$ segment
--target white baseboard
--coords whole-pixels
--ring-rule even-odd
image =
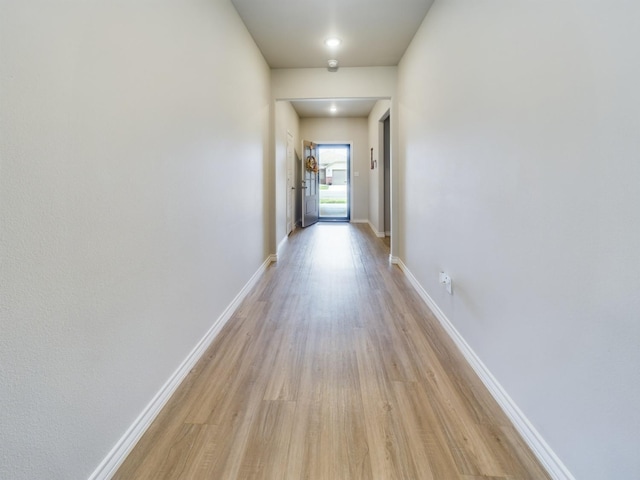
[[[556,480],[575,480],[575,478],[543,438],[476,354],[431,297],[421,285],[400,258],[391,259],[392,263],[397,263],[419,295],[433,312],[468,362],[500,406],[551,477]]]
[[[172,375],[99,465],[89,478],[89,480],[110,480],[142,436],[179,386],[207,349],[226,323],[231,317],[270,264],[278,259],[276,255],[270,255],[242,289],[178,368]]]
[[[372,221],[367,221],[368,224],[371,229],[376,236],[376,237],[380,238],[384,238],[386,233],[377,231],[376,227],[370,222]]]
[[[287,243],[288,241],[289,235],[286,235],[280,242],[278,246],[276,252],[278,252],[274,255],[271,255],[272,261],[273,262],[277,262],[281,251]]]
[[[400,265],[402,269],[402,265],[404,265],[400,259],[401,258],[391,255],[389,255],[389,261],[391,264]],[[407,271],[403,269],[403,272],[404,270],[406,275]]]

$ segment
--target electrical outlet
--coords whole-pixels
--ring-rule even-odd
[[[440,282],[446,289],[449,294],[452,294],[452,281],[448,274],[444,272],[440,272],[439,278]]]

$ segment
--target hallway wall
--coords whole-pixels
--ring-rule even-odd
[[[0,2],[0,212],[0,479],[86,479],[262,264],[269,253],[268,189],[270,70],[229,1],[138,2],[11,0]]]
[[[331,72],[326,68],[273,69],[271,73],[273,98],[277,100],[310,99],[319,98],[390,98],[395,95],[397,79],[397,67],[344,67],[335,72]]]
[[[401,257],[413,274],[577,479],[636,478],[640,467],[637,449],[640,444],[640,385],[638,381],[640,324],[640,225],[637,207],[640,203],[640,94],[640,49],[640,6],[631,2],[559,2],[550,10],[530,2],[436,0],[399,67],[398,89],[400,146]],[[438,283],[438,271],[445,270],[454,281],[452,297]]]

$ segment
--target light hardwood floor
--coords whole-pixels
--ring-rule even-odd
[[[117,472],[115,479],[223,479],[302,480],[409,479],[413,480],[538,479],[549,478],[424,303],[414,291],[400,270],[388,264],[388,247],[365,226],[345,224],[320,224],[293,233],[279,262],[271,266]]]

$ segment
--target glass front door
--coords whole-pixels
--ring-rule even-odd
[[[350,221],[350,206],[349,202],[350,194],[350,145],[318,145],[319,183],[319,201],[320,205],[319,212],[320,220],[329,221]]]

